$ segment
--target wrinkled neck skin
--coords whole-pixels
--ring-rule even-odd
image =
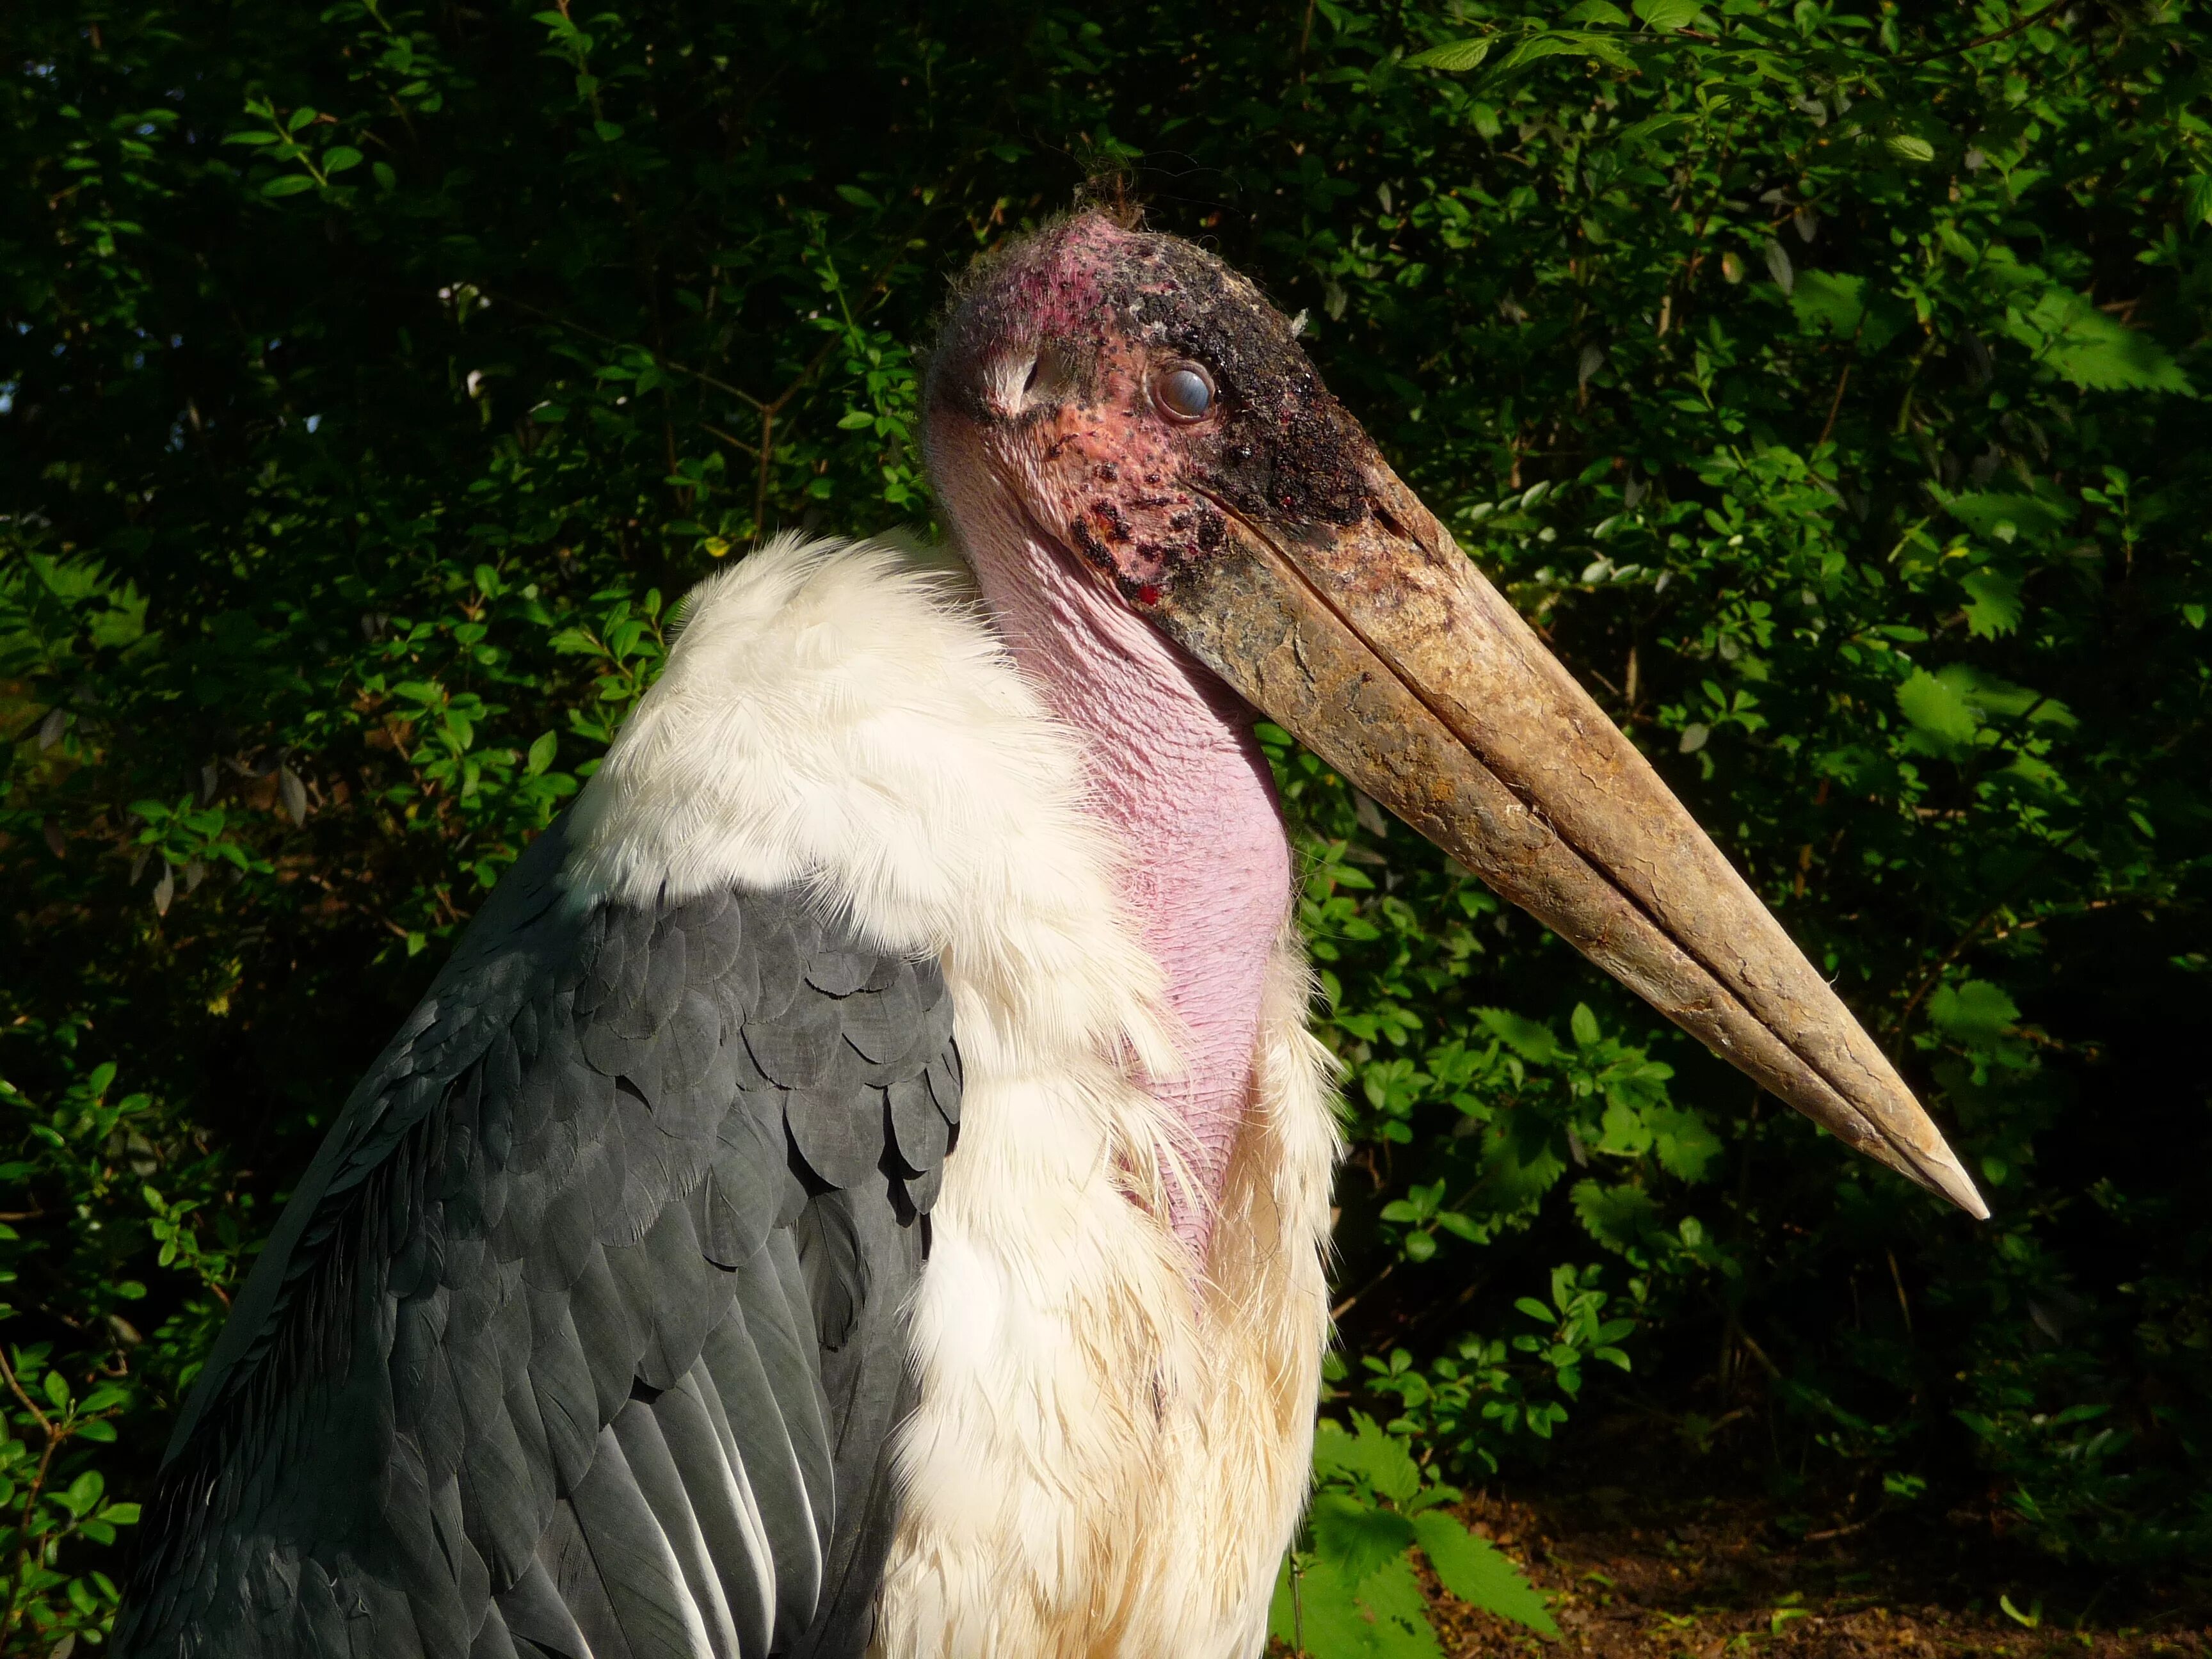
[[[1023,524],[996,512],[981,526],[963,523],[980,586],[1017,661],[1058,718],[1083,738],[1097,810],[1122,849],[1124,903],[1165,975],[1185,1067],[1182,1075],[1146,1083],[1187,1133],[1176,1152],[1194,1182],[1169,1181],[1172,1228],[1202,1266],[1229,1159],[1249,1104],[1263,984],[1291,901],[1291,856],[1269,771],[1243,702]]]

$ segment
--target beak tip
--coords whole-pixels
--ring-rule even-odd
[[[1969,1175],[1946,1145],[1939,1140],[1932,1152],[1916,1152],[1906,1154],[1916,1175],[1926,1185],[1978,1221],[1987,1221],[1992,1213]]]

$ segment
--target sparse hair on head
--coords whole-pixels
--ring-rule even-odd
[[[1090,159],[1085,179],[1076,189],[1074,204],[1077,212],[1095,211],[1103,214],[1126,232],[1144,228],[1145,210],[1132,173],[1120,160],[1094,154]]]

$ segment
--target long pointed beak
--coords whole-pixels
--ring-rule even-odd
[[[1217,499],[1230,524],[1229,543],[1178,574],[1153,614],[1169,635],[1337,770],[1756,1082],[1850,1145],[1984,1218],[1989,1211],[1942,1134],[1868,1035],[1648,763],[1394,473],[1376,457],[1369,462],[1368,514],[1350,525],[1266,523]]]

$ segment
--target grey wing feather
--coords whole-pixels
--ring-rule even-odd
[[[913,1395],[902,1312],[927,1255],[927,1211],[957,1131],[958,1061],[937,968],[881,955],[790,892],[716,892],[675,903],[579,905],[562,891],[565,828],[556,824],[503,881],[433,988],[354,1095],[279,1223],[177,1425],[116,1639],[121,1655],[335,1659],[595,1659],[861,1654],[897,1510],[890,1446]]]

